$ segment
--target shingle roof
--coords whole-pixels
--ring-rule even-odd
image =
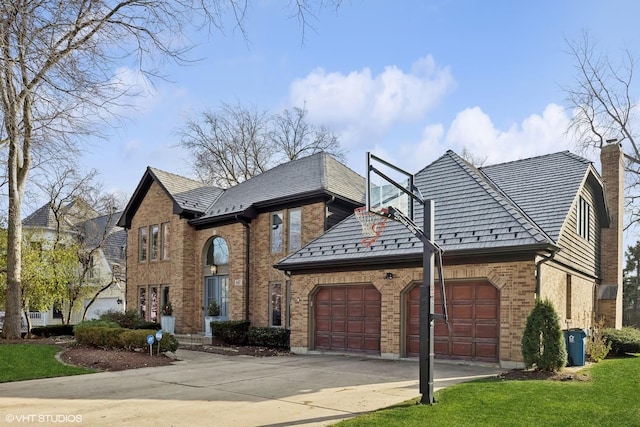
[[[188,178],[154,168],[149,167],[148,169],[157,179],[159,183],[169,194],[179,208],[193,212],[204,213],[209,206],[222,194],[223,190]]]
[[[548,233],[554,240],[558,240],[562,226],[568,214],[569,210],[584,179],[591,162],[567,151],[527,159],[494,165],[481,168],[482,172],[487,176],[523,210],[529,215],[531,219]]]
[[[263,203],[277,201],[314,193],[327,193],[355,201],[363,201],[364,191],[364,178],[345,166],[326,153],[322,152],[279,165],[259,175],[226,190],[207,211],[205,215],[197,220],[199,222],[230,214],[243,212],[250,206],[258,206]]]
[[[468,163],[452,151],[448,152],[415,175],[415,184],[420,190],[424,198],[434,200],[435,206],[435,241],[447,252],[507,251],[516,248],[533,248],[554,247],[561,227],[557,218],[568,213],[567,201],[571,192],[575,195],[589,165],[588,161],[567,152],[478,169]],[[283,269],[299,268],[314,264],[343,264],[373,262],[380,258],[419,258],[422,253],[422,242],[399,223],[389,220],[381,237],[370,247],[364,247],[360,242],[363,237],[360,224],[353,215],[298,251],[280,261],[276,267]],[[545,182],[563,179],[570,183],[567,189],[554,183],[551,190],[536,185],[531,195],[526,195],[527,185],[532,186],[535,178],[546,177]],[[423,215],[421,207],[416,205],[415,222],[422,227]],[[546,214],[544,207],[561,210],[558,214]],[[525,184],[511,183],[510,176],[515,181],[522,179]],[[559,162],[551,167],[549,162]],[[498,185],[506,185],[506,191]]]

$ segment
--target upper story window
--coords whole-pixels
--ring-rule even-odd
[[[275,212],[271,214],[270,224],[271,226],[271,253],[277,253],[282,252],[283,248],[283,212]]]
[[[289,252],[293,252],[299,250],[301,247],[301,208],[289,210],[288,215],[288,248]]]
[[[150,228],[150,260],[155,262],[158,258],[159,252],[159,243],[160,238],[159,233],[159,225],[152,225]]]
[[[577,211],[577,223],[576,230],[577,234],[589,241],[590,239],[590,229],[591,207],[586,200],[582,197],[580,197],[578,202]]]
[[[161,259],[170,259],[170,251],[169,238],[170,234],[169,223],[162,223],[161,236],[162,241],[161,244]]]
[[[148,232],[147,227],[140,227],[138,234],[138,246],[139,262],[143,262],[147,261],[148,239]]]
[[[94,278],[95,276],[95,260],[93,255],[92,254],[89,258],[88,273],[88,277],[90,278]]]

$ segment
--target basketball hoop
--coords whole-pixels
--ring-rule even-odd
[[[357,218],[361,225],[363,235],[368,236],[361,240],[361,244],[366,247],[369,247],[374,244],[381,235],[386,225],[388,218],[366,210],[366,207],[359,207],[354,210],[355,217]],[[385,207],[380,211],[385,214],[389,211]]]

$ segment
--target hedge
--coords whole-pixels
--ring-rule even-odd
[[[248,332],[247,343],[249,345],[266,347],[271,348],[282,348],[289,349],[290,345],[290,330],[281,328],[251,327]]]
[[[144,348],[147,352],[149,348],[147,342],[147,335],[155,335],[157,331],[156,329],[124,329],[120,335],[120,343],[123,349],[134,350],[140,348]],[[174,353],[178,348],[179,344],[176,338],[171,334],[165,333],[160,341],[160,351],[163,352],[169,351]],[[157,353],[157,341],[154,341],[153,347]]]
[[[621,329],[606,328],[603,332],[603,337],[605,341],[611,344],[611,353],[622,356],[628,353],[640,353],[640,330],[636,328],[628,326],[626,326]]]
[[[212,331],[212,335],[217,338],[228,344],[238,345],[242,345],[246,343],[249,329],[250,327],[250,321],[240,320],[242,321],[213,321],[210,323]]]
[[[46,326],[35,327],[31,329],[31,333],[36,336],[47,338],[49,337],[62,336],[72,336],[74,325],[48,325]]]
[[[101,326],[85,325],[79,324],[74,330],[77,344],[101,348],[120,348],[129,350],[140,349],[150,350],[147,342],[147,335],[156,335],[157,329],[126,329],[119,326]],[[160,351],[164,352],[168,351],[175,352],[179,345],[177,340],[172,334],[164,334],[160,343]],[[154,342],[154,348],[158,343]]]

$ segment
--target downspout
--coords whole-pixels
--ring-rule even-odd
[[[249,322],[249,313],[250,307],[249,300],[250,292],[249,283],[250,249],[250,226],[248,222],[238,215],[234,217],[244,226],[245,230],[245,273],[244,277],[245,293],[245,320]]]
[[[552,260],[553,260],[554,257],[556,253],[555,251],[551,251],[551,255],[549,256],[544,256],[539,254],[542,258],[540,261],[536,262],[536,287],[535,292],[536,300],[539,299],[540,293],[541,277],[541,265]]]

